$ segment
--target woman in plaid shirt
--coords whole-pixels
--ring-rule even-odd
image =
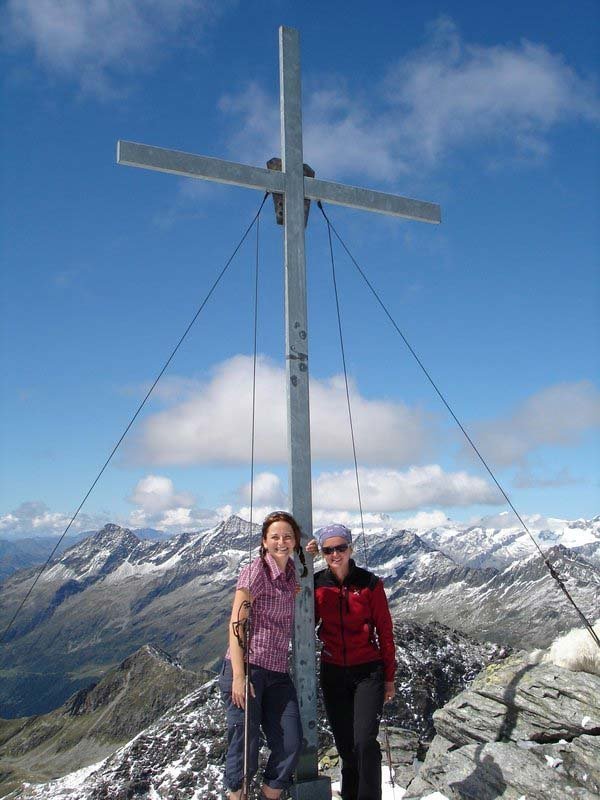
[[[262,539],[259,556],[241,571],[236,587],[229,630],[229,646],[220,676],[220,687],[227,711],[228,733],[228,749],[225,774],[230,800],[237,800],[241,797],[244,772],[245,657],[238,635],[246,620],[251,605],[251,624],[249,650],[250,675],[249,742],[249,781],[258,769],[259,729],[262,728],[271,753],[265,769],[261,796],[269,800],[276,800],[289,784],[301,750],[302,732],[296,692],[288,672],[288,654],[293,629],[295,597],[298,587],[293,556],[295,551],[304,565],[304,556],[300,545],[301,533],[298,524],[289,513],[278,511],[267,516],[262,525]]]

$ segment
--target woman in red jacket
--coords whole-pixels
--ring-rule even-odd
[[[377,738],[383,705],[394,697],[394,677],[396,665],[392,623],[382,581],[377,576],[357,566],[352,559],[352,533],[346,526],[336,524],[320,529],[306,547],[308,553],[315,555],[320,547],[328,568],[314,574],[315,613],[319,637],[322,641],[320,680],[326,710],[342,765],[341,797],[345,800],[381,800],[381,753]]]

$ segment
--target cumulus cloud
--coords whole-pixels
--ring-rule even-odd
[[[38,501],[28,501],[21,504],[14,510],[0,516],[0,534],[20,536],[34,536],[62,534],[71,520],[72,514],[51,511],[45,503]],[[91,515],[81,512],[71,527],[69,532],[76,532],[94,530],[102,526],[110,520],[105,515]]]
[[[326,176],[364,174],[381,181],[392,180],[407,169],[404,160],[398,157],[397,132],[394,128],[394,120],[376,114],[350,93],[343,82],[333,86],[306,93],[306,102],[303,112],[303,142],[305,157],[317,172]],[[255,82],[250,82],[242,92],[225,95],[220,102],[221,110],[235,118],[238,132],[232,135],[229,149],[240,158],[262,165],[269,156],[280,154],[279,111],[276,98],[269,95]]]
[[[84,91],[103,94],[114,92],[114,80],[117,75],[126,75],[154,64],[165,49],[165,43],[171,40],[190,42],[199,37],[223,5],[207,0],[78,0],[8,0],[3,17],[6,44],[32,49],[38,62],[50,73],[76,80]]]
[[[149,513],[154,513],[181,506],[190,507],[194,502],[194,497],[186,493],[176,494],[172,479],[163,476],[149,475],[140,480],[129,497],[129,501],[140,506]]]
[[[438,465],[434,464],[421,467],[412,467],[404,472],[380,468],[359,470],[361,497],[364,508],[372,512],[396,512],[420,508],[433,505],[452,506],[468,506],[474,504],[496,504],[502,501],[497,491],[481,478],[472,476],[465,472],[446,472]],[[325,472],[319,475],[313,484],[313,503],[321,509],[344,509],[356,511],[358,507],[356,480],[352,469],[336,472]]]
[[[497,466],[522,465],[531,452],[543,446],[570,446],[579,442],[583,434],[600,426],[600,392],[589,380],[571,383],[564,383],[549,387],[531,396],[506,417],[497,420],[475,424],[472,429],[474,439],[483,455]]]
[[[238,355],[216,366],[209,381],[199,386],[197,391],[187,392],[181,401],[145,420],[138,435],[129,448],[129,458],[135,462],[165,465],[201,463],[246,463],[250,458],[252,357]],[[350,389],[356,439],[360,462],[370,464],[405,464],[420,461],[428,451],[433,429],[432,421],[419,409],[411,409],[399,403],[365,398],[353,384]],[[283,463],[287,462],[286,439],[285,371],[266,358],[260,357],[257,367],[255,444],[255,463]],[[311,419],[311,446],[314,460],[348,460],[352,457],[343,378],[337,376],[327,380],[312,379],[310,387]]]
[[[148,475],[139,480],[128,499],[133,504],[138,506],[129,516],[127,523],[129,527],[139,528],[150,527],[168,531],[195,530],[215,525],[221,518],[215,510],[199,508],[195,504],[195,499],[193,495],[176,491],[172,480],[166,476]]]
[[[435,527],[443,525],[449,521],[447,515],[442,510],[433,510],[431,511],[422,511],[418,512],[411,517],[403,518],[396,523],[397,527],[401,528],[423,530],[428,530]]]
[[[286,502],[286,494],[283,489],[279,476],[269,472],[262,472],[255,476],[253,483],[253,494],[252,498],[253,504],[260,504],[271,507],[282,507]],[[240,499],[244,502],[249,502],[251,498],[251,488],[250,483],[246,483],[238,492]]]
[[[318,173],[329,176],[367,176],[376,181],[393,182],[406,172],[434,165],[449,152],[485,140],[488,157],[504,153],[538,159],[548,151],[548,133],[559,124],[578,119],[596,123],[600,120],[600,101],[596,87],[571,68],[560,54],[553,53],[544,45],[521,40],[519,44],[482,46],[465,42],[453,21],[443,17],[432,26],[424,46],[410,53],[369,86],[369,94],[332,80],[308,89],[303,111],[305,156]],[[279,125],[276,98],[268,95],[257,83],[250,83],[243,92],[224,96],[220,108],[235,117],[237,133],[232,136],[232,148],[239,156],[260,163],[279,150]]]
[[[551,127],[568,119],[581,118],[597,123],[600,119],[600,101],[595,87],[576,74],[561,55],[550,52],[546,46],[523,40],[517,45],[480,46],[464,42],[455,24],[445,17],[438,20],[426,45],[400,62],[387,77],[388,99],[401,115],[403,134],[421,156],[433,161],[449,148],[485,138],[487,142],[508,141],[519,150],[542,155],[547,147],[546,134]]]

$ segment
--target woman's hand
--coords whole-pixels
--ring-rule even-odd
[[[245,676],[243,675],[233,676],[231,695],[233,703],[241,709],[245,709]],[[249,688],[251,696],[256,697],[252,683],[250,683]]]
[[[319,550],[317,540],[313,538],[308,543],[306,546],[305,551],[309,553],[313,557],[318,556]]]
[[[393,681],[386,681],[384,684],[384,703],[389,702],[394,699],[395,695],[395,687]]]

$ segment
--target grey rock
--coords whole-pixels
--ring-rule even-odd
[[[591,735],[582,735],[570,741],[561,741],[555,744],[547,744],[539,746],[539,752],[550,759],[560,773],[566,775],[595,793],[600,798],[600,737]]]
[[[534,665],[526,663],[522,656],[513,656],[502,662],[490,665],[474,680],[470,687],[433,714],[436,732],[458,745],[492,741],[525,740],[548,742],[592,732],[600,733],[600,678],[584,672],[575,673],[550,665]]]
[[[472,744],[447,753],[442,757],[426,760],[417,777],[410,785],[404,800],[415,800],[435,791],[439,791],[451,800],[521,800],[524,796],[528,800],[598,800],[596,792],[583,786],[576,786],[569,776],[563,775],[532,751],[521,749],[507,743],[494,742],[477,745]]]
[[[600,796],[600,677],[582,672],[573,672],[550,665],[534,665],[522,654],[487,667],[468,688],[434,714],[434,723],[439,735],[435,737],[417,776],[409,785],[405,800],[414,800],[434,791],[439,791],[451,800],[564,800],[570,798],[589,800]]]

